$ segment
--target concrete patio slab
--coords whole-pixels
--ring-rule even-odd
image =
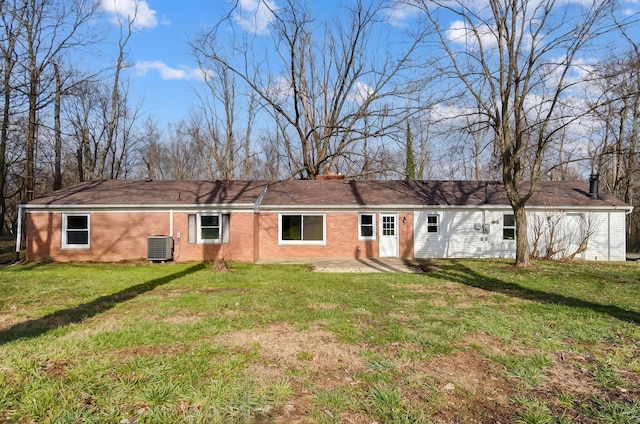
[[[410,273],[421,272],[417,268],[407,264],[402,260],[398,258],[276,258],[274,259],[263,259],[256,262],[259,264],[309,264],[315,272],[366,273],[387,272],[406,273]]]

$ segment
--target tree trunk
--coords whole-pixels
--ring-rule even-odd
[[[527,234],[527,221],[526,212],[524,206],[517,206],[513,208],[516,227],[516,251],[515,266],[520,267],[527,267],[530,265],[528,235]]]
[[[6,209],[5,188],[7,183],[6,179],[7,175],[6,158],[6,149],[8,137],[8,133],[10,114],[11,95],[10,72],[8,67],[5,68],[4,91],[4,100],[2,122],[0,134],[0,220],[0,236],[5,234],[4,233]],[[5,67],[9,59],[5,58]]]
[[[54,105],[54,147],[55,153],[53,191],[60,190],[62,187],[61,160],[61,156],[62,143],[60,118],[62,87],[58,65],[54,63],[53,65],[55,74],[56,85]]]
[[[35,150],[37,130],[37,123],[38,79],[38,71],[35,64],[35,57],[31,57],[33,62],[30,69],[29,82],[28,103],[28,118],[25,151],[25,194],[24,199],[27,201],[34,199],[35,183]]]

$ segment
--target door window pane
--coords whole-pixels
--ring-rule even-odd
[[[394,236],[395,234],[395,216],[383,216],[383,223],[382,234],[386,236]]]

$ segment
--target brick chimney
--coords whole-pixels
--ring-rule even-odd
[[[340,173],[337,174],[333,173],[327,173],[329,174],[319,175],[316,176],[316,180],[344,180],[346,176]]]

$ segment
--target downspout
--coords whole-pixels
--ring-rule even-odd
[[[260,258],[260,227],[259,223],[260,207],[264,197],[269,187],[269,183],[267,183],[254,204],[253,219],[253,260],[255,264]]]
[[[181,235],[176,237],[178,246],[178,252],[176,256],[175,253],[175,241],[173,244],[174,251],[172,256],[174,261],[176,261],[180,258],[181,254]],[[169,233],[171,236],[172,242],[174,238],[174,212],[172,208],[169,211],[170,224],[170,229]]]
[[[19,260],[21,248],[22,230],[23,205],[18,205],[17,227],[16,236],[16,246],[15,259],[10,263],[14,263]]]
[[[169,212],[169,216],[170,220],[169,224],[170,226],[169,233],[173,238],[174,234],[174,218],[173,209],[170,209]]]

